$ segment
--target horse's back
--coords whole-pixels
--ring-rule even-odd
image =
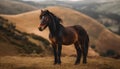
[[[76,31],[79,32],[80,35],[86,35],[87,34],[86,30],[81,26],[79,25],[75,25],[73,26]]]

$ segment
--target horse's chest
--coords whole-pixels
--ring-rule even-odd
[[[50,33],[49,38],[50,39],[52,43],[56,43],[57,42],[55,36],[52,36]]]
[[[56,38],[54,37],[50,37],[50,40],[54,43],[56,43]]]

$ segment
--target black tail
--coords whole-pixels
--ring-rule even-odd
[[[81,48],[83,55],[83,63],[86,63],[87,62],[87,58],[86,60],[88,53],[89,41],[89,37],[85,29],[79,25],[78,25],[74,26],[74,27],[78,34],[79,38],[78,37],[79,41],[80,45],[81,43]]]
[[[80,44],[84,44],[86,47],[87,49],[89,45],[89,37],[85,29],[79,25],[75,25],[74,27],[78,34],[79,38]]]
[[[84,45],[86,49],[86,57],[88,53],[89,42],[89,38],[88,35],[87,35],[84,41]]]

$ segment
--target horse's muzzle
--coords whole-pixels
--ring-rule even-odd
[[[40,27],[38,27],[39,31],[43,31],[44,30]]]

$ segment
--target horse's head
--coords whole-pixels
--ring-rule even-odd
[[[47,10],[43,10],[45,11],[41,10],[40,19],[41,21],[39,27],[38,27],[40,31],[42,31],[48,26],[49,20],[49,11]]]
[[[54,14],[47,10],[41,10],[40,19],[41,21],[39,26],[39,30],[42,31],[48,26],[52,25],[54,28],[56,28],[56,25],[60,24],[60,22],[62,22],[61,18],[58,17],[54,15]],[[54,30],[55,30],[55,29],[54,29]]]

